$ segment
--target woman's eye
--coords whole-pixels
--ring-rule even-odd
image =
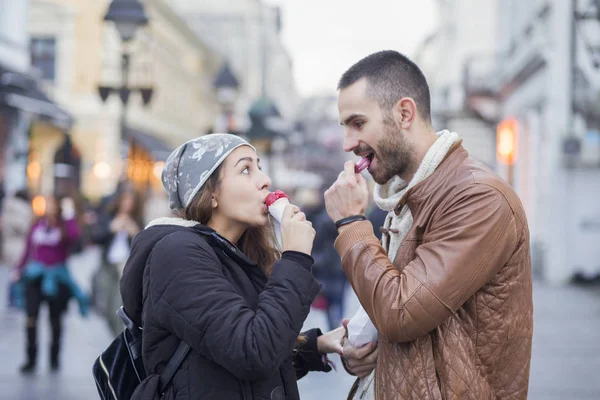
[[[242,171],[243,174],[249,174],[249,168],[247,167],[245,167]]]

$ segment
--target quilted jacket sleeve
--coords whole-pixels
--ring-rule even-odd
[[[153,302],[159,324],[187,343],[197,352],[225,368],[239,379],[248,380],[262,379],[272,375],[291,354],[297,337],[310,309],[310,305],[320,288],[309,269],[295,261],[294,257],[285,254],[275,266],[264,291],[260,294],[257,309],[251,309],[244,298],[237,293],[232,285],[225,277],[221,263],[211,247],[203,240],[199,240],[194,234],[177,232],[163,239],[155,246],[148,264],[148,301]]]
[[[375,237],[368,221],[352,223],[342,231],[336,242],[336,247],[342,259],[342,265],[359,299],[382,337],[392,343],[412,341],[436,328],[494,276],[514,252],[517,244],[516,224],[512,209],[501,193],[488,185],[478,184],[469,187],[434,215],[429,231],[425,233],[416,249],[416,257],[400,272],[396,269]]]

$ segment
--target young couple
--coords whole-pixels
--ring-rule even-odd
[[[369,194],[363,176],[354,172],[354,162],[347,162],[337,181],[325,194],[328,214],[340,229],[336,247],[342,259],[342,266],[361,303],[378,332],[378,342],[357,349],[350,345],[343,327],[322,335],[318,329],[300,332],[320,285],[313,279],[311,253],[315,232],[300,209],[292,204],[285,209],[281,226],[282,254],[275,245],[275,237],[265,201],[271,187],[271,179],[262,172],[256,149],[236,135],[221,134],[206,135],[183,144],[169,156],[161,177],[172,207],[180,217],[156,220],[136,236],[120,285],[125,311],[144,330],[143,359],[149,374],[160,373],[181,340],[193,348],[175,375],[165,396],[176,399],[299,399],[296,380],[312,370],[329,371],[326,353],[341,353],[349,370],[360,377],[352,392],[362,399],[451,399],[527,398],[532,328],[531,271],[527,225],[524,211],[514,191],[494,173],[468,156],[455,132],[436,133],[431,126],[429,88],[419,68],[400,53],[389,51],[372,54],[351,67],[340,80],[339,111],[344,130],[344,149],[366,159],[368,170],[377,184],[374,197],[379,207],[388,211],[380,244],[364,215]]]

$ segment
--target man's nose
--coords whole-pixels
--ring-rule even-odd
[[[352,152],[359,145],[359,141],[356,139],[346,136],[345,135],[343,143],[343,147],[345,152]]]

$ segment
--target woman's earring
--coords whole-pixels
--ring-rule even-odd
[[[212,197],[211,201],[212,203],[212,208],[214,209],[218,207],[218,203],[215,197]]]

